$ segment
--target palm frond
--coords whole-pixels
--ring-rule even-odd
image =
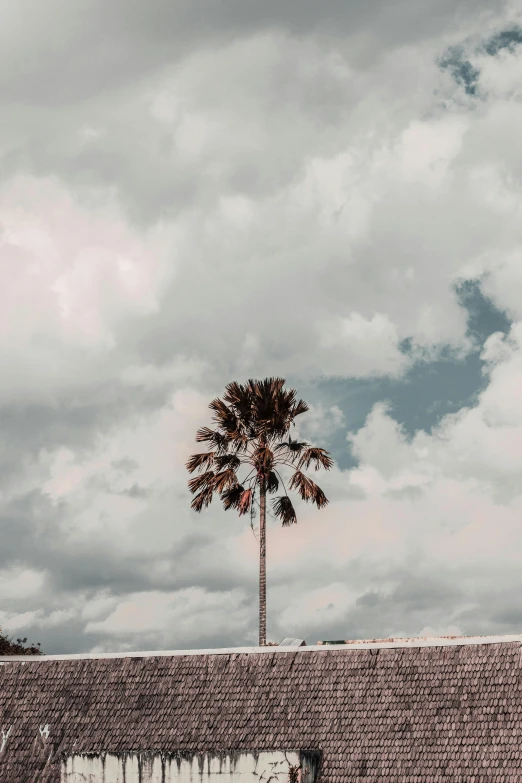
[[[209,468],[213,464],[215,452],[206,452],[192,455],[186,463],[186,467],[189,472],[192,473],[196,470],[199,470],[203,468]]]
[[[229,468],[235,471],[240,467],[241,461],[239,457],[235,454],[228,454],[215,457],[214,462],[215,467],[219,470],[224,470],[225,468]]]
[[[296,390],[284,388],[285,379],[278,377],[270,377],[262,380],[250,379],[244,385],[234,382],[228,384],[222,399],[217,398],[210,404],[215,413],[214,420],[218,423],[218,427],[236,438],[243,437],[253,439],[262,437],[266,442],[270,442],[287,434],[295,417],[309,409],[304,400],[296,401]]]
[[[308,502],[314,502],[318,508],[321,508],[327,504],[328,500],[322,490],[310,478],[306,476],[300,471],[296,470],[293,475],[290,482],[289,487],[298,491],[302,499]]]
[[[272,494],[278,490],[279,486],[279,481],[275,472],[271,471],[268,476],[266,482],[266,489],[268,493]]]
[[[244,386],[235,381],[227,384],[223,398],[224,402],[231,406],[240,420],[243,422],[250,420],[252,415],[252,399],[248,385]]]
[[[284,495],[274,499],[272,503],[272,509],[275,516],[282,521],[282,526],[289,526],[298,522],[292,502],[288,496]]]
[[[215,432],[207,427],[205,426],[198,429],[195,439],[198,442],[211,442],[215,436]]]
[[[258,432],[269,439],[282,436],[288,431],[291,423],[291,413],[295,399],[295,393],[294,389],[284,390],[285,379],[279,378],[267,378],[263,380],[249,380],[247,385],[253,400],[253,405]]]
[[[251,509],[253,493],[251,487],[242,492],[238,506],[239,516],[247,514]]]
[[[211,486],[204,489],[197,495],[196,495],[192,501],[191,506],[193,510],[199,513],[203,507],[209,506],[212,500],[214,492]]]
[[[222,430],[226,434],[231,434],[238,430],[239,422],[233,410],[228,407],[222,399],[216,398],[209,404],[209,408],[214,411],[213,421],[217,424],[218,428]]]
[[[274,454],[268,446],[261,445],[253,451],[251,462],[258,474],[266,477],[271,470],[274,462]]]
[[[238,510],[240,516],[246,514],[250,510],[252,501],[252,489],[245,489],[243,485],[235,484],[222,492],[221,497],[224,509],[228,510],[231,508]]]
[[[205,426],[199,429],[196,434],[196,442],[208,442],[213,446],[218,454],[226,453],[230,442],[229,437],[221,433],[211,429]]]
[[[301,442],[294,440],[289,436],[289,441],[283,441],[276,446],[274,450],[287,449],[290,453],[290,457],[292,460],[301,453],[304,449],[309,447],[309,444],[306,442]]]
[[[220,496],[225,510],[229,510],[231,508],[237,508],[242,494],[245,490],[244,486],[238,483],[235,484],[235,485],[228,488],[223,491]]]
[[[215,477],[215,472],[211,470],[193,478],[188,481],[188,486],[190,490],[193,494],[203,488],[212,487],[213,482]]]
[[[219,493],[225,509],[235,508],[241,515],[255,512],[254,499],[256,487],[272,495],[278,492],[282,480],[275,468],[280,463],[295,468],[288,488],[297,490],[303,500],[315,503],[319,509],[329,503],[324,493],[302,470],[312,467],[330,469],[334,464],[329,452],[303,441],[293,440],[289,433],[296,417],[310,410],[305,401],[297,398],[295,389],[285,387],[285,379],[278,377],[270,377],[263,380],[250,379],[245,383],[232,382],[227,385],[223,397],[213,399],[209,406],[213,413],[213,428],[201,426],[196,435],[196,441],[208,444],[209,452],[202,454],[193,454],[185,464],[189,473],[201,472],[187,483],[193,495],[192,508],[197,511],[210,504],[214,493]],[[290,499],[286,494],[274,499],[272,504],[275,515],[285,526],[297,523],[296,513]],[[248,489],[238,482],[237,470],[246,462],[252,470],[246,478]]]
[[[309,407],[305,401],[301,399],[298,403],[295,404],[292,410],[292,419],[304,413],[309,411]]]
[[[314,468],[317,472],[321,466],[327,470],[328,470],[332,467],[334,463],[329,454],[325,449],[317,447],[308,447],[302,454],[298,464],[298,469],[304,467],[308,469],[311,463],[314,463]]]
[[[234,432],[230,434],[230,448],[237,454],[246,452],[248,448],[250,438],[242,426],[241,429]]]
[[[236,472],[232,469],[227,469],[215,475],[214,479],[212,484],[214,491],[221,493],[228,488],[237,485],[237,477]]]
[[[257,399],[271,399],[282,390],[286,381],[280,377],[270,377],[262,380],[250,379],[248,381],[245,388]]]

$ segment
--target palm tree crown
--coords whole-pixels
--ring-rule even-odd
[[[268,494],[275,494],[283,483],[280,473],[281,466],[291,467],[293,474],[288,488],[297,490],[303,500],[314,502],[320,509],[329,502],[323,492],[301,469],[310,467],[330,469],[334,463],[326,450],[290,438],[284,440],[297,416],[309,410],[303,399],[296,402],[296,391],[284,388],[285,379],[271,378],[263,381],[249,380],[244,386],[236,382],[228,384],[222,399],[216,398],[210,403],[216,428],[201,427],[196,434],[196,442],[208,442],[211,450],[191,456],[186,466],[190,473],[197,471],[201,474],[189,481],[189,488],[195,496],[191,504],[195,512],[210,504],[215,493],[219,494],[225,509],[235,508],[242,516],[250,511],[257,491],[264,485]],[[273,499],[273,510],[284,526],[297,522],[296,513],[285,489],[285,494]],[[241,483],[238,479],[237,472],[243,464],[251,469]]]
[[[309,410],[305,401],[296,399],[296,390],[284,388],[285,380],[281,378],[269,378],[264,380],[250,380],[245,384],[229,383],[222,398],[215,398],[209,406],[213,413],[214,429],[203,427],[196,433],[196,441],[208,443],[208,451],[193,455],[186,464],[189,473],[199,473],[187,483],[194,496],[191,506],[197,513],[210,504],[215,494],[219,495],[225,509],[235,509],[241,515],[254,512],[255,504],[259,503],[261,540],[260,545],[260,644],[266,643],[263,616],[265,610],[263,596],[264,588],[264,545],[266,510],[266,495],[276,495],[272,500],[272,511],[285,527],[297,522],[296,512],[287,491],[280,471],[291,469],[291,476],[288,486],[290,490],[296,490],[304,501],[315,503],[319,510],[329,502],[318,485],[302,471],[312,466],[317,472],[321,467],[329,470],[334,463],[326,450],[290,438],[289,432],[295,418]],[[247,472],[241,481],[237,472],[243,467]],[[284,494],[277,494],[281,485]]]

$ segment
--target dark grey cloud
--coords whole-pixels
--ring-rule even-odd
[[[320,617],[286,625],[274,611],[269,612],[269,637],[277,642],[290,633],[306,639],[309,645],[324,640],[387,638],[399,634],[415,636],[424,629],[429,633],[445,633],[456,627],[465,635],[520,633],[521,612],[512,594],[514,575],[509,577],[509,588],[504,579],[492,566],[480,584],[468,568],[460,574],[448,569],[436,570],[426,564],[424,571],[414,568],[398,571],[378,569],[373,578],[376,587],[360,594],[353,605],[343,607],[340,615],[334,603],[325,607]],[[190,649],[205,646],[212,648],[250,645],[255,638],[256,626],[257,594],[255,590],[246,590],[236,609],[249,617],[248,622],[233,626],[225,622],[221,627],[208,629],[196,625],[188,633],[175,625],[161,629],[137,632],[129,631],[116,633],[117,644],[129,649]],[[86,652],[95,646],[106,645],[110,631],[85,630],[85,621],[74,616],[56,620],[52,627],[29,622],[22,633],[39,642],[48,654]],[[85,589],[81,595],[84,606],[98,597],[94,589]],[[292,585],[292,591],[307,590],[311,584]],[[330,567],[330,576],[334,579],[344,576]],[[328,617],[333,610],[335,619]]]
[[[332,623],[328,623],[328,612],[325,612],[324,623],[302,629],[309,643],[321,640],[367,639],[392,637],[397,635],[416,636],[425,628],[432,629],[430,633],[446,633],[448,628],[458,628],[464,635],[478,635],[519,633],[522,615],[510,589],[506,588],[504,579],[493,566],[479,584],[468,569],[461,574],[437,567],[436,572],[426,564],[426,570],[405,569],[401,572],[376,573],[374,579],[376,587],[361,594],[355,601],[355,606],[346,609],[342,620],[337,619]],[[393,588],[378,589],[382,581],[396,583]],[[508,578],[510,586],[516,578],[512,573]]]
[[[414,570],[406,571],[400,574],[389,573],[388,578],[396,583],[394,588],[386,590],[371,590],[359,597],[354,608],[346,612],[346,626],[347,638],[373,638],[377,635],[383,638],[396,635],[398,628],[405,635],[416,635],[426,626],[431,625],[435,627],[439,624],[450,625],[453,619],[452,613],[464,598],[459,584],[454,582],[449,574],[439,573],[427,573],[422,575]]]
[[[496,564],[491,564],[478,581],[472,567],[466,566],[460,571],[431,562],[425,553],[420,553],[417,564],[408,563],[398,569],[383,562],[369,566],[355,558],[344,571],[320,559],[315,570],[310,572],[310,582],[299,579],[291,584],[291,595],[312,591],[325,585],[317,577],[321,567],[328,567],[328,584],[345,585],[357,594],[353,601],[347,600],[347,593],[340,592],[339,597],[323,607],[320,612],[314,611],[313,604],[295,620],[290,613],[282,613],[282,618],[271,618],[271,637],[277,639],[290,635],[306,639],[309,645],[321,640],[367,639],[399,636],[417,636],[423,631],[430,635],[460,632],[466,635],[499,634],[519,633],[521,613],[507,585],[518,584],[518,579],[513,572],[501,574]],[[367,584],[367,589],[358,590],[356,585]],[[278,604],[284,592],[277,594]]]
[[[85,630],[85,620],[72,619],[57,623],[51,628],[30,625],[28,631],[24,630],[24,636],[31,632],[28,641],[40,641],[42,651],[47,654],[68,654],[87,653],[96,648],[114,652],[116,637],[119,648],[133,651],[195,649],[214,649],[252,645],[256,630],[254,621],[250,628],[231,632],[225,623],[215,630],[196,624],[190,632],[183,631],[174,624],[160,632],[146,632],[117,634],[108,642],[108,634]],[[251,603],[244,606],[251,615],[255,616],[255,598]],[[84,599],[90,600],[87,594]]]
[[[158,574],[153,567],[159,554],[140,551],[123,556],[121,548],[115,539],[113,549],[107,547],[107,542],[94,535],[80,545],[69,529],[68,523],[76,511],[64,501],[53,502],[38,489],[15,497],[3,504],[0,515],[0,526],[3,542],[0,554],[0,563],[4,568],[19,565],[46,572],[53,588],[60,591],[81,590],[97,587],[112,587],[117,591],[127,592],[143,589],[176,590],[193,585],[208,586],[220,590],[232,589],[240,584],[243,577],[238,573],[230,572],[211,557],[212,550],[219,546],[219,530],[216,524],[202,524],[194,519],[188,529],[181,533],[171,546],[164,546],[162,555],[170,561],[169,571]],[[155,525],[149,521],[149,531]]]
[[[164,0],[121,0],[108,4],[99,0],[80,0],[73,6],[63,0],[48,0],[45,4],[30,0],[20,0],[9,12],[4,20],[0,51],[0,96],[3,103],[23,101],[43,105],[54,105],[78,101],[112,88],[121,88],[144,78],[148,73],[201,47],[261,32],[279,30],[295,36],[361,37],[364,42],[363,58],[371,60],[388,45],[403,45],[439,34],[450,25],[485,8],[492,11],[504,5],[499,1],[485,4],[477,0],[430,0],[414,5],[404,0],[393,5],[379,0],[327,0],[319,5],[311,0],[260,3],[255,0],[228,0],[207,4],[185,0],[175,3]]]
[[[2,429],[2,437],[0,445],[0,487],[24,471],[28,471],[38,461],[43,450],[51,452],[59,448],[72,448],[79,456],[88,454],[95,445],[100,434],[116,430],[121,424],[139,420],[165,405],[171,392],[170,384],[151,389],[121,383],[116,375],[109,380],[87,385],[73,396],[66,393],[54,403],[23,402],[0,405],[0,425]]]
[[[200,103],[212,120],[216,117],[224,127],[218,166],[214,159],[192,159],[177,148],[174,136],[175,124],[163,124],[151,117],[151,109],[139,91],[159,89],[162,84],[133,85],[133,90],[116,93],[85,103],[78,101],[58,108],[14,107],[5,119],[1,133],[4,143],[2,177],[7,178],[17,172],[33,173],[42,176],[59,176],[88,200],[92,190],[116,188],[118,198],[135,224],[142,226],[179,215],[194,208],[204,211],[215,204],[224,193],[241,193],[259,198],[271,195],[296,176],[302,167],[305,148],[328,149],[339,144],[339,125],[349,111],[349,87],[341,77],[336,81],[328,78],[328,74],[310,74],[303,79],[288,61],[288,73],[276,74],[253,95],[247,81],[239,80],[236,86],[237,97],[223,116],[213,103],[221,94],[224,105],[234,93],[225,80],[236,77],[227,68],[215,86],[206,81]],[[183,78],[174,71],[170,76],[172,103],[176,101],[176,80]],[[82,128],[100,129],[100,135],[81,140]],[[201,64],[199,78],[213,64],[210,58]],[[283,95],[279,87],[282,82],[287,84],[288,98]],[[263,110],[263,103],[269,111],[272,100],[274,104],[272,116]],[[294,139],[288,127],[292,125],[296,128]],[[257,137],[248,138],[257,125]],[[242,143],[233,141],[236,134]]]
[[[151,493],[148,489],[140,486],[135,482],[130,488],[121,492],[121,494],[124,494],[130,498],[145,499],[149,497]]]
[[[255,605],[257,595],[257,574],[240,568],[231,568],[224,553],[220,554],[222,536],[218,524],[198,524],[195,519],[186,533],[181,532],[172,545],[162,547],[161,562],[169,566],[158,571],[160,552],[139,550],[129,553],[122,548],[117,538],[101,539],[97,534],[80,540],[70,530],[69,523],[76,513],[66,502],[53,503],[41,492],[35,491],[16,497],[1,506],[0,529],[3,543],[0,555],[0,568],[39,573],[45,582],[36,602],[34,596],[12,594],[2,610],[17,614],[30,613],[22,634],[40,642],[47,653],[86,651],[106,639],[106,632],[83,632],[87,621],[79,616],[82,609],[97,601],[101,595],[116,599],[138,593],[150,592],[175,594],[186,589],[198,589],[219,595],[240,589],[246,602]],[[160,629],[150,636],[130,632],[120,638],[138,640],[135,646],[140,647],[149,639],[153,648],[164,646],[165,640],[160,641]],[[171,646],[191,646],[190,636],[179,641],[174,627],[167,637]],[[49,622],[31,619],[30,615],[36,611],[52,617]],[[11,629],[8,622],[3,624],[4,632],[16,636],[18,632]],[[228,635],[224,629],[215,642],[225,643]],[[155,525],[149,521],[149,532]]]
[[[312,0],[302,0],[297,7],[294,0],[269,0],[263,4],[252,0],[222,0],[207,6],[185,0],[174,5],[164,0],[156,0],[146,6],[143,2],[127,3],[121,2],[113,4],[112,19],[127,20],[127,29],[157,45],[158,41],[184,39],[193,46],[200,40],[206,41],[222,37],[228,39],[261,31],[283,30],[292,35],[306,35],[343,37],[366,33],[383,47],[390,41],[395,45],[402,45],[438,34],[450,24],[477,13],[481,9],[502,8],[503,2],[486,5],[477,0],[460,0],[456,3],[449,0],[434,1],[430,0],[414,6],[404,0],[394,4],[393,8],[381,0],[366,2],[359,0],[326,0],[319,6]]]
[[[48,540],[48,534],[52,531],[53,521],[57,515],[57,511],[46,502],[42,503],[42,495],[38,490],[34,490],[20,497],[15,497],[2,505],[0,528],[2,532],[2,547],[0,555],[0,561],[3,567],[11,566],[22,563],[32,566],[39,563],[40,551],[49,549]]]
[[[212,72],[212,48],[218,61],[221,46],[234,44],[256,34],[285,35],[312,41],[327,51],[335,51],[348,65],[370,70],[388,50],[429,39],[486,7],[492,12],[495,6],[477,1],[428,0],[414,6],[406,0],[392,5],[378,0],[329,0],[319,6],[311,0],[283,3],[230,0],[204,5],[192,2],[171,3],[164,0],[107,3],[96,0],[80,0],[74,10],[63,0],[50,0],[44,6],[32,0],[22,0],[10,14],[0,38],[0,136],[3,142],[2,177],[21,171],[60,177],[78,189],[115,188],[135,223],[146,224],[197,205],[212,204],[225,191],[267,196],[297,175],[305,154],[310,155],[314,147],[322,152],[340,143],[339,124],[347,124],[353,107],[349,84],[340,79],[337,84],[323,73],[296,78],[293,61],[281,57],[280,72],[272,74],[273,86],[251,87],[239,71],[213,72],[205,81],[208,96],[215,92],[217,102],[226,103],[238,92],[236,120],[231,120],[230,133],[243,139],[230,153],[222,144],[218,182],[212,167],[176,154],[171,131],[150,119],[147,107],[135,97],[152,89],[168,72],[178,81],[177,67],[204,51],[210,54],[202,66],[208,74]],[[241,119],[241,113],[258,115],[257,126],[268,125],[266,139],[252,145],[245,142],[252,130]],[[473,75],[468,63],[454,58],[451,68],[471,91]],[[102,125],[102,136],[80,145],[77,136],[82,127]],[[295,126],[294,140],[281,138],[281,127]],[[282,106],[297,104],[299,111],[278,117]],[[267,92],[268,106],[263,105],[262,91]],[[270,99],[278,106],[273,112]]]
[[[85,631],[85,621],[80,618],[68,617],[50,627],[38,625],[28,625],[24,630],[22,636],[27,638],[28,642],[39,643],[44,654],[71,654],[86,653],[92,650],[100,641],[99,634]],[[17,637],[17,633],[9,633],[13,637]],[[84,596],[87,601],[89,596]],[[9,632],[8,627],[4,631]]]

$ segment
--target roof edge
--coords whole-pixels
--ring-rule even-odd
[[[437,647],[496,644],[514,642],[522,643],[522,635],[506,635],[504,636],[451,637],[437,637],[401,640],[397,639],[385,642],[366,642],[362,641],[346,644],[327,644],[298,647],[269,646],[265,647],[245,647],[189,650],[133,651],[106,653],[89,653],[30,656],[0,656],[0,663],[56,660],[80,660],[126,658],[187,656],[201,655],[260,654],[288,653],[303,654],[310,652],[326,652],[336,650],[348,653],[352,650]]]

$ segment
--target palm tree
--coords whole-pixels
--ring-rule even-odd
[[[209,505],[215,493],[219,495],[225,509],[235,509],[241,516],[250,512],[252,520],[257,504],[260,518],[259,627],[259,646],[265,646],[266,639],[266,497],[277,493],[281,484],[284,493],[271,500],[273,513],[286,527],[296,523],[297,518],[280,471],[288,468],[291,472],[288,489],[296,490],[305,502],[314,502],[319,509],[329,503],[324,493],[301,469],[312,466],[316,471],[322,467],[329,471],[334,462],[325,450],[291,438],[289,432],[295,418],[310,409],[303,400],[297,401],[295,389],[284,389],[285,380],[281,378],[269,378],[264,380],[250,380],[245,384],[229,383],[222,398],[215,398],[209,406],[213,413],[214,429],[204,426],[197,431],[196,441],[208,443],[208,451],[193,455],[185,465],[190,473],[199,472],[187,483],[194,496],[191,506],[197,513]],[[246,465],[246,476],[240,482],[237,472]]]

